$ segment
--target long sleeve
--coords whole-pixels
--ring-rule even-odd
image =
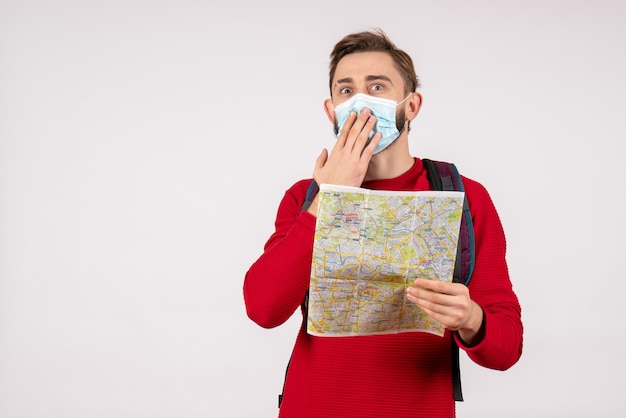
[[[484,335],[479,343],[471,347],[464,346],[458,335],[454,336],[459,344],[473,361],[482,366],[493,369],[502,370],[508,369],[517,362],[521,355],[523,342],[523,329],[521,319],[521,310],[518,299],[513,291],[506,262],[506,244],[504,232],[498,214],[486,189],[477,182],[465,178],[463,179],[471,210],[475,236],[476,260],[474,273],[469,288],[472,299],[482,307],[484,314]]]
[[[243,288],[247,314],[257,324],[266,328],[273,328],[285,322],[303,302],[309,285],[315,223],[315,217],[301,209],[310,180],[302,180],[293,185],[285,194],[279,206],[275,224],[275,231],[265,245],[263,254],[253,264],[246,274]]]

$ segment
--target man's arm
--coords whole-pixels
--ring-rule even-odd
[[[476,261],[472,279],[468,287],[461,284],[445,283],[420,279],[416,280],[415,285],[407,289],[407,298],[418,305],[434,318],[438,319],[449,329],[455,332],[455,337],[460,347],[464,349],[473,361],[485,367],[501,370],[507,369],[517,362],[521,356],[523,341],[523,326],[521,320],[521,309],[510,280],[506,260],[506,242],[504,232],[497,212],[486,190],[477,182],[464,178],[463,182],[471,208],[475,239]]]
[[[309,284],[315,223],[315,218],[301,209],[310,180],[297,183],[287,191],[279,206],[275,224],[276,229],[265,245],[263,253],[252,265],[246,273],[243,287],[244,299],[248,316],[259,325],[266,328],[275,327],[285,322],[303,302]]]

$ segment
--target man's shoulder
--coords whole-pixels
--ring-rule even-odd
[[[482,183],[478,181],[461,174],[464,190],[468,200],[472,213],[475,214],[478,212],[489,211],[495,211],[495,206],[487,189]]]
[[[473,192],[487,192],[486,188],[484,187],[482,183],[461,173],[460,175],[463,183],[464,188],[468,193],[470,189]]]

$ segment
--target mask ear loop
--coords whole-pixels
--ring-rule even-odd
[[[402,129],[401,131],[400,129],[400,134],[406,128],[408,133],[411,129],[410,125],[410,121],[406,120],[405,119],[405,123]],[[404,99],[397,104],[398,105],[399,105],[405,102],[415,92],[410,92]]]
[[[396,106],[401,104],[405,102],[413,93],[414,92],[412,92],[408,94],[402,101],[398,102]]]

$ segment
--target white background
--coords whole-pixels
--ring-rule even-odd
[[[465,402],[458,405],[458,417],[623,417],[624,348],[625,249],[623,144],[626,140],[626,6],[620,0],[574,1],[237,1],[149,0],[70,1],[0,0],[0,418],[198,417],[274,417],[285,368],[299,323],[297,316],[275,330],[261,329],[246,317],[242,294],[243,277],[272,231],[276,208],[286,189],[300,178],[310,177],[316,155],[335,140],[321,104],[328,95],[328,55],[337,40],[350,32],[379,26],[413,57],[423,85],[424,106],[410,133],[411,151],[418,156],[454,161],[463,173],[485,184],[500,213],[507,236],[510,273],[523,308],[525,351],[521,360],[506,373],[480,369],[461,355]]]

